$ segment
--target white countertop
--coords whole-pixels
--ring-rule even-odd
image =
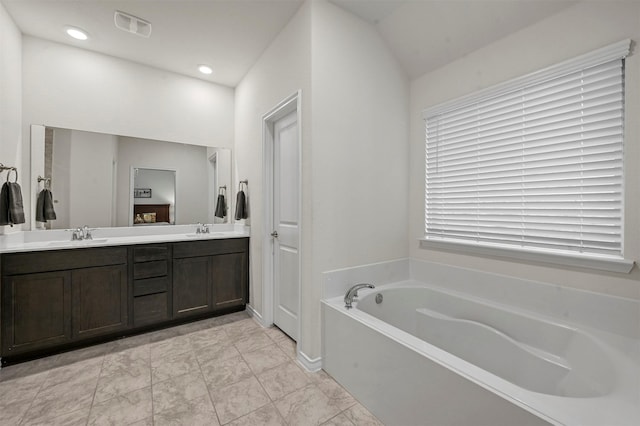
[[[17,232],[0,236],[0,253],[5,253],[37,251],[129,245],[152,243],[190,241],[236,238],[246,238],[250,236],[250,228],[243,225],[228,225],[224,224],[210,226],[210,232],[199,234],[195,233],[196,225],[178,225],[174,226],[99,228],[92,230],[92,240],[71,241],[72,230],[41,230]]]

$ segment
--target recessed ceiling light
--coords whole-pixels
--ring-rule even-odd
[[[199,65],[198,68],[199,71],[204,74],[212,74],[213,70],[210,66],[204,65]]]
[[[83,40],[83,41],[88,39],[88,34],[84,31],[78,28],[74,27],[67,27],[66,29],[66,33],[73,38],[79,40]]]

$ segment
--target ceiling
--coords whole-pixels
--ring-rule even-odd
[[[303,0],[80,0],[1,0],[10,15],[24,34],[75,46],[232,87],[236,86],[267,47],[297,11]],[[148,21],[152,24],[151,37],[145,38],[117,29],[114,24],[114,13],[117,9]],[[89,33],[89,40],[82,42],[71,39],[64,31],[65,26],[81,27]],[[214,69],[213,75],[205,76],[196,69],[199,64],[208,64]]]
[[[84,48],[232,87],[236,86],[267,47],[297,11],[303,0],[10,0],[0,0],[24,34]],[[374,25],[411,78],[424,74],[509,34],[558,12],[576,2],[568,0],[329,0],[335,4],[357,15]],[[114,13],[117,9],[151,22],[153,31],[148,39],[119,30],[114,25]],[[63,31],[69,25],[80,27],[89,33],[89,40],[82,42],[71,39]],[[215,71],[206,77],[197,71],[198,64],[209,64]]]

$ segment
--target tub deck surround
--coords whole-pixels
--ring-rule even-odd
[[[71,241],[71,231],[63,230],[42,230],[18,232],[0,236],[0,253],[24,252],[81,248],[115,246],[151,243],[205,240],[214,239],[245,238],[250,236],[250,227],[243,225],[216,224],[210,227],[210,233],[196,234],[196,225],[175,225],[169,226],[133,227],[95,228],[92,232],[93,239],[89,240]]]
[[[468,424],[471,418],[475,423],[506,424],[627,425],[640,423],[640,340],[631,336],[626,336],[489,300],[467,293],[430,286],[414,279],[377,287],[373,290],[362,289],[354,309],[346,310],[341,296],[323,301],[323,368],[383,421],[390,424]],[[374,297],[383,294],[383,303],[377,304]],[[628,301],[627,308],[634,310],[634,302]]]

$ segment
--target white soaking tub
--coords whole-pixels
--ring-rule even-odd
[[[640,375],[637,359],[637,345],[594,330],[577,328],[554,319],[461,293],[430,286],[416,281],[407,281],[360,291],[360,300],[348,311],[341,297],[323,301],[323,367],[387,425],[514,425],[543,424],[592,425],[639,425]]]

